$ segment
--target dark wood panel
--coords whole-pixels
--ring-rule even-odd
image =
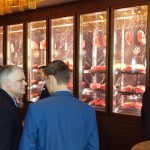
[[[100,130],[105,131],[103,130],[107,130],[108,126],[108,118],[107,114],[100,114],[98,113],[96,114],[97,118],[97,125],[99,129]]]
[[[77,12],[76,11],[76,2],[71,2],[73,3],[68,3],[54,6],[50,7],[49,8],[49,16],[53,18],[58,16],[61,17],[59,16],[64,16],[69,14]]]
[[[130,135],[126,133],[127,134],[118,134],[114,132],[115,133],[110,133],[110,139],[109,146],[109,150],[130,150],[132,146],[141,141],[142,141],[141,137],[135,136]]]
[[[25,12],[25,20],[28,22],[33,21],[37,21],[42,19],[46,19],[49,15],[49,8],[42,8],[40,9],[32,10]]]
[[[109,149],[108,144],[109,146],[108,141],[108,135],[106,131],[104,131],[106,132],[102,131],[100,132],[99,133],[99,140],[100,146],[100,150],[109,150],[108,147]]]
[[[108,150],[108,115],[105,113],[100,112],[96,112],[97,120],[97,125],[99,134],[99,138],[100,148],[102,150]]]
[[[141,117],[133,116],[121,115],[117,115],[111,116],[110,114],[109,119],[109,126],[108,130],[109,138],[109,146],[110,144],[109,150],[130,150],[133,145],[139,142],[143,141],[143,129]]]
[[[131,115],[129,118],[125,116],[121,116],[123,115],[117,117],[116,115],[115,117],[111,116],[110,115],[109,122],[109,128],[110,132],[114,132],[118,133],[131,135],[139,137],[142,137],[143,135],[143,131],[142,120],[139,116],[138,118],[133,116],[131,119]]]
[[[81,13],[85,13],[88,12],[89,13],[94,11],[92,10],[97,11],[101,11],[106,10],[109,6],[109,1],[105,0],[105,3],[104,1],[96,0],[81,0],[77,2],[77,12]]]

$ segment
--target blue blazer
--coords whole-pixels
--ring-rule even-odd
[[[99,150],[99,143],[96,120],[95,111],[93,108],[75,98],[69,91],[57,91],[49,97],[35,103],[30,104],[25,118],[25,123],[23,132],[20,144],[20,150]]]

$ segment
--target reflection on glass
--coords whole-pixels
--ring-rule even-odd
[[[11,25],[7,26],[7,64],[16,65],[21,66],[19,67],[23,67],[23,24],[17,24],[15,25]]]
[[[114,47],[113,54],[114,52],[113,65],[114,63],[113,72],[113,112],[116,113],[120,113],[134,115],[140,115],[141,108],[142,104],[141,102],[142,98],[142,94],[143,94],[145,90],[146,70],[146,44],[147,22],[147,7],[145,4],[144,6],[130,7],[129,8],[117,9],[114,12]]]
[[[30,101],[34,102],[38,100],[41,90],[43,83],[38,77],[38,66],[42,65],[46,65],[46,21],[44,20],[42,21],[32,22],[28,23],[28,101]]]
[[[70,17],[66,17],[53,19],[51,21],[52,26],[51,27],[51,59],[52,61],[58,59],[64,61],[69,67],[72,72],[73,70],[73,18],[74,20],[73,16],[68,16]],[[68,82],[68,87],[72,92],[73,88],[73,74],[71,74],[71,78],[69,84]]]
[[[105,10],[104,12],[100,12],[85,14],[80,16],[80,55],[79,59],[80,63],[80,75],[79,88],[80,86],[79,92],[79,96],[81,100],[87,103],[95,108],[95,109],[100,110],[105,110],[106,102],[105,98],[106,96],[105,92],[106,88],[106,43],[107,39],[106,35],[107,33],[106,29],[107,23],[107,13]]]
[[[3,27],[0,27],[0,65],[3,65]]]

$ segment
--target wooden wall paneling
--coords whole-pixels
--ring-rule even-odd
[[[117,115],[119,116],[115,115],[117,116],[109,116],[109,127],[108,131],[110,139],[109,140],[110,150],[130,150],[131,147],[135,144],[142,141],[143,139],[143,132],[142,121],[140,117],[120,115],[121,116]]]
[[[50,17],[65,16],[69,14],[70,13],[75,13],[76,11],[76,2],[70,2],[72,3],[68,3],[57,5],[50,7],[49,8],[49,17]]]
[[[105,113],[100,112],[96,111],[97,123],[98,130],[99,136],[100,149],[103,150],[108,150],[108,115]]]
[[[9,25],[23,23],[25,20],[25,12],[17,12],[19,13],[14,13],[5,15],[5,24]]]
[[[26,12],[25,13],[25,20],[28,22],[37,21],[48,18],[49,16],[49,8],[47,7],[45,8],[43,8],[34,10],[30,10]]]
[[[133,1],[129,0],[125,0],[121,1],[112,0],[110,1],[110,5],[111,7],[120,8],[126,6],[124,7],[136,6],[148,3],[149,0],[131,0]]]
[[[109,1],[107,0],[105,0],[105,3],[104,1],[96,0],[82,0],[80,1],[81,0],[77,1],[77,12],[84,13],[88,12],[87,13],[93,12],[94,9],[95,13],[97,11],[101,11],[106,10],[109,6]]]

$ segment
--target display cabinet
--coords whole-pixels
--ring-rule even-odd
[[[117,9],[114,10],[114,43],[113,48],[114,46],[113,53],[113,96],[113,112],[116,113],[132,115],[140,115],[141,113],[142,99],[142,94],[143,94],[145,90],[146,78],[146,67],[147,63],[146,56],[146,48],[147,20],[147,16],[148,10],[147,5],[141,5],[143,6],[138,6],[125,8]]]
[[[38,100],[41,89],[43,85],[43,81],[40,81],[39,77],[38,76],[38,67],[41,65],[46,65],[46,20],[40,20],[42,21],[29,22],[28,25],[28,54],[27,58],[28,64],[28,101],[34,102]]]
[[[58,59],[64,61],[69,67],[71,71],[71,76],[70,80],[68,84],[68,87],[72,93],[73,91],[73,57],[74,51],[73,47],[74,33],[74,17],[72,16],[66,16],[68,17],[63,17],[59,18],[51,19],[51,52],[51,56],[50,56],[52,61]]]
[[[80,69],[79,86],[79,96],[82,101],[87,103],[92,106],[97,110],[101,110],[104,111],[106,106],[106,67],[107,69],[106,60],[106,50],[107,28],[106,30],[107,24],[107,12],[105,11],[101,11],[103,12],[99,12],[84,14],[80,15],[80,57],[79,55],[80,66],[79,71]]]
[[[13,25],[8,25],[7,28],[7,64],[13,65],[17,65],[23,68],[23,24],[17,24]]]
[[[0,65],[3,65],[3,28],[4,27],[0,26]]]

